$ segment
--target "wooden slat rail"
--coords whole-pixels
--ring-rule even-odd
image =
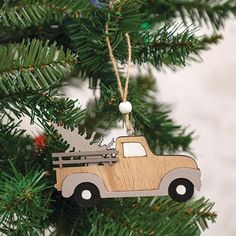
[[[67,164],[81,164],[104,163],[108,163],[113,164],[111,163],[116,162],[119,160],[115,157],[112,157],[118,153],[118,151],[114,149],[112,150],[98,151],[78,152],[73,152],[63,153],[65,152],[58,153],[54,153],[53,152],[52,157],[56,157],[59,159],[54,161],[53,160],[53,165],[59,165],[60,168]],[[92,157],[87,159],[71,160],[63,160],[63,157]],[[107,155],[110,157],[102,157],[102,155]]]
[[[102,151],[104,150],[94,151],[78,152],[64,152],[56,153],[52,153],[52,157],[57,157],[61,156],[65,157],[82,156],[94,156],[110,154],[117,154],[118,152],[117,150],[113,149],[109,150]]]

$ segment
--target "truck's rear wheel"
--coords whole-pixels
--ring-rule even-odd
[[[100,193],[98,189],[94,184],[87,182],[86,182],[78,185],[75,190],[73,196],[77,204],[84,207],[92,207],[96,205],[96,204],[100,199]]]
[[[171,183],[168,190],[169,194],[170,197],[174,200],[178,202],[185,202],[192,198],[194,191],[194,186],[192,182],[184,178],[178,178],[171,182]]]

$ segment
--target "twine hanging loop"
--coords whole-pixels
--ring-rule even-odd
[[[117,81],[118,87],[118,88],[122,102],[127,102],[128,90],[129,83],[130,77],[131,64],[131,60],[132,54],[130,37],[128,33],[126,31],[125,36],[125,38],[127,43],[128,49],[127,68],[125,84],[125,87],[123,88],[116,60],[114,56],[113,51],[110,40],[108,34],[109,32],[108,23],[106,23],[105,27],[106,41],[109,53],[109,55],[112,65],[115,76]],[[134,134],[134,130],[131,122],[130,119],[129,113],[125,113],[127,114],[124,114],[124,121],[126,126],[127,132],[128,135],[132,135]]]

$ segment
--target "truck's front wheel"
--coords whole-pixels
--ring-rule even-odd
[[[77,204],[84,207],[92,207],[96,205],[96,204],[100,199],[100,193],[98,189],[94,184],[87,182],[86,182],[78,185],[75,190],[73,196]]]
[[[178,178],[171,182],[171,183],[168,190],[169,194],[170,197],[174,200],[178,202],[185,202],[192,198],[194,191],[194,186],[192,182],[187,179],[183,178]]]

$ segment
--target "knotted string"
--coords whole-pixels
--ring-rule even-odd
[[[113,51],[110,40],[108,34],[109,30],[108,27],[108,23],[106,23],[105,28],[106,37],[106,41],[109,53],[109,56],[112,64],[113,70],[114,71],[118,86],[118,88],[122,101],[125,102],[127,101],[128,91],[129,82],[130,76],[131,60],[132,54],[130,38],[129,34],[126,31],[125,36],[125,38],[127,43],[128,49],[127,69],[126,76],[125,86],[123,89],[118,68],[115,57],[114,56]],[[128,134],[131,135],[134,133],[134,130],[130,120],[129,113],[125,114],[124,115],[124,120]]]

